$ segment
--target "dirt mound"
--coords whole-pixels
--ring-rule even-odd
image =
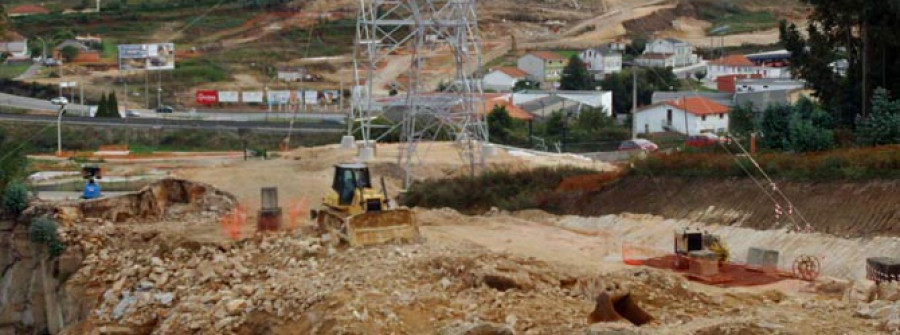
[[[653,214],[670,218],[762,229],[794,228],[786,215],[776,220],[775,205],[755,183],[748,179],[736,179],[657,177],[627,177],[598,191],[575,193],[549,200],[561,209],[561,213],[594,216],[627,212]],[[870,181],[866,182],[782,182],[777,185],[792,201],[797,209],[811,224],[816,232],[845,236],[861,237],[874,236],[900,236],[900,194],[896,190],[900,185],[899,181]]]
[[[43,203],[33,206],[23,214],[28,217],[51,216],[60,220],[63,225],[70,225],[76,221],[87,219],[100,219],[121,222],[130,219],[140,219],[161,218],[167,216],[177,216],[192,212],[225,212],[234,207],[237,203],[234,196],[219,190],[209,185],[185,180],[173,179],[165,179],[147,186],[137,192],[124,195],[83,201],[74,201]]]

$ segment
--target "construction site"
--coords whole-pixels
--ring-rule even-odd
[[[477,71],[493,49],[481,38],[475,0],[360,1],[353,63],[343,75],[353,78],[352,111],[341,143],[299,148],[286,145],[277,152],[177,152],[134,155],[127,146],[110,145],[89,153],[29,155],[39,168],[29,178],[28,206],[19,215],[0,221],[0,334],[442,334],[447,335],[532,334],[900,334],[900,194],[897,179],[820,182],[772,180],[747,150],[734,155],[750,159],[766,178],[700,178],[638,175],[630,171],[647,153],[614,163],[574,154],[542,152],[491,143]],[[671,15],[676,5],[663,1],[544,1],[545,9],[532,22],[562,15],[584,23],[558,35],[530,39],[522,44],[540,48],[588,40],[620,28],[633,13]],[[472,209],[413,205],[447,193],[463,199],[488,194],[519,201],[518,210],[505,210],[486,203]],[[545,175],[483,184],[481,189],[421,189],[497,173],[540,171]],[[508,185],[551,184],[542,195],[510,194]],[[505,1],[493,10],[523,19],[514,2]],[[440,93],[430,90],[437,79],[451,82]],[[506,41],[493,44],[499,54],[507,53]],[[506,24],[501,14],[487,24]],[[578,14],[583,8],[608,14]]]

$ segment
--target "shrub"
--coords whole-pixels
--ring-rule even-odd
[[[57,223],[51,219],[45,218],[38,218],[33,221],[29,229],[29,236],[31,241],[36,244],[42,244],[46,246],[48,252],[52,257],[56,257],[62,254],[65,249],[65,245],[58,239],[57,230]]]
[[[11,182],[5,187],[3,195],[3,208],[6,213],[11,214],[17,217],[20,214],[28,207],[28,191],[25,185],[20,182]]]

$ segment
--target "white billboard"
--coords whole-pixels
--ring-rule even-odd
[[[261,103],[264,101],[263,98],[263,92],[259,91],[251,91],[249,92],[242,92],[242,101],[245,103]]]
[[[175,48],[173,43],[157,43],[155,44],[140,44],[118,45],[118,61],[120,70],[173,70],[175,67]]]
[[[269,104],[286,104],[290,101],[291,93],[290,91],[268,91],[267,100]]]
[[[239,92],[235,91],[220,91],[218,92],[219,96],[219,102],[234,103],[235,103],[239,102],[239,98],[240,96]]]
[[[338,103],[340,98],[338,90],[327,90],[322,92],[323,94],[323,98],[326,104],[334,104]]]
[[[318,92],[316,91],[298,91],[298,96],[302,96],[305,104],[308,105],[317,105],[318,103]]]

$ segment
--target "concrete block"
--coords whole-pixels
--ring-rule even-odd
[[[752,247],[748,249],[747,260],[747,265],[757,267],[768,269],[777,269],[780,254],[779,251]]]
[[[709,277],[719,274],[718,260],[712,260],[700,258],[691,258],[689,272],[692,274],[700,276]]]
[[[261,209],[274,209],[278,208],[278,187],[265,187],[261,189]]]
[[[340,148],[344,150],[349,150],[354,148],[355,144],[355,138],[352,136],[343,136],[341,140],[341,143]]]

